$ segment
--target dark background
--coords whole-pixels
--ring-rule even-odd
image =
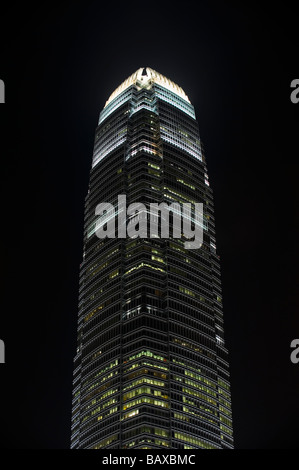
[[[0,365],[1,395],[0,408],[2,449],[69,449],[73,357],[75,353],[79,265],[82,260],[84,199],[87,192],[95,129],[100,111],[113,90],[138,68],[148,66],[168,77],[183,88],[194,105],[206,154],[211,185],[214,190],[218,252],[221,256],[226,340],[230,356],[235,447],[239,449],[285,449],[298,447],[299,389],[299,365],[290,361],[290,342],[299,335],[297,280],[298,276],[298,140],[299,106],[290,102],[290,82],[298,76],[298,26],[293,4],[285,3],[262,9],[256,2],[85,2],[40,3],[1,6],[0,77],[6,84],[6,103],[0,107],[2,278],[0,337],[6,345],[6,365]]]

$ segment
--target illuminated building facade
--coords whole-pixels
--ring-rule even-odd
[[[224,338],[219,258],[216,252],[213,200],[193,106],[182,89],[165,77],[150,68],[141,68],[114,91],[101,113],[96,131],[90,182],[85,208],[84,252],[80,272],[80,281],[77,352],[74,361],[73,402],[71,447],[75,449],[85,448],[98,449],[164,449],[210,449],[233,448],[233,443],[229,368]],[[126,195],[127,203],[141,202],[147,205],[153,202],[203,203],[203,243],[200,249],[185,249],[183,238],[98,238],[96,232],[99,221],[94,209],[100,202],[109,202],[117,206],[119,194]]]

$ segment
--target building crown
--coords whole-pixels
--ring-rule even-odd
[[[191,103],[189,99],[182,88],[166,77],[154,70],[148,67],[141,67],[129,77],[118,87],[114,91],[110,96],[106,102],[105,107],[115,98],[121,93],[125,90],[132,85],[136,85],[138,89],[144,88],[151,89],[153,82],[169,90],[188,102]]]

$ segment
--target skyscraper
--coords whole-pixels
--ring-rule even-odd
[[[77,352],[74,361],[72,433],[71,448],[116,449],[144,448],[201,449],[233,448],[231,405],[228,358],[224,338],[219,258],[216,251],[213,199],[194,109],[183,89],[151,68],[140,68],[113,92],[101,113],[96,131],[89,187],[85,208],[84,251],[80,274]],[[203,204],[203,243],[199,249],[186,249],[186,235],[164,237],[129,237],[125,232],[127,223],[141,224],[143,216],[148,221],[150,213],[139,213],[139,219],[126,214],[125,208],[118,205],[120,195],[125,196],[127,205],[138,202],[148,207],[152,203]],[[96,209],[99,203],[111,203],[117,210],[110,217],[121,216],[120,223],[114,220],[115,238],[99,238],[97,231],[103,222]],[[104,221],[107,228],[109,220],[109,210]],[[174,224],[174,218],[169,217],[171,229]]]

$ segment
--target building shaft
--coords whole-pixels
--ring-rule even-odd
[[[224,339],[219,256],[216,251],[213,198],[193,106],[182,89],[170,80],[150,68],[140,68],[116,89],[102,110],[96,132],[89,188],[85,204],[84,251],[80,274],[77,351],[74,364],[71,448],[104,449],[210,449],[233,448],[233,440],[228,355]],[[203,245],[198,249],[186,249],[184,234],[179,238],[172,237],[172,220],[170,216],[170,238],[121,236],[126,228],[116,225],[116,238],[99,238],[96,233],[101,221],[95,210],[98,204],[109,201],[115,208],[117,217],[122,210],[118,205],[118,195],[125,195],[127,206],[138,201],[148,208],[150,203],[203,203]],[[151,216],[150,212],[138,215],[148,220]],[[128,215],[124,225],[130,223]]]

